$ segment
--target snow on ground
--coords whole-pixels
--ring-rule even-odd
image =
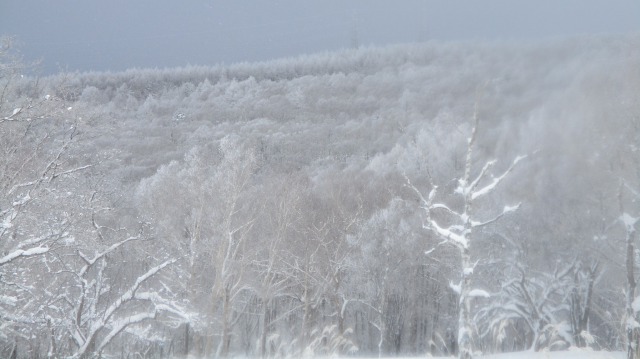
[[[508,353],[494,354],[473,357],[476,359],[626,359],[626,352],[620,352],[594,351],[575,348],[568,351],[540,352],[535,352],[529,351]],[[317,356],[313,357],[303,356],[300,358],[309,359],[378,359],[377,356],[358,357],[358,356],[353,357],[347,356],[343,357],[337,356]],[[446,357],[414,356],[397,357],[385,356],[386,359],[416,359],[420,358],[441,359],[456,359],[452,356]],[[258,358],[238,356],[233,358],[240,359],[253,359]],[[190,356],[186,359],[201,359],[194,356]],[[293,356],[290,358],[298,358]]]
[[[483,356],[482,359],[623,359],[626,357],[626,353],[622,352],[609,352],[595,351],[574,350],[570,351],[542,352],[525,352],[507,353]]]
[[[530,352],[532,351],[495,354],[478,357],[476,359],[623,359],[626,357],[626,353],[622,352],[615,352],[593,351],[583,350],[575,349],[577,350],[566,351],[544,352]],[[397,359],[414,359],[417,357],[398,357]],[[453,357],[435,357],[432,359],[450,359]]]

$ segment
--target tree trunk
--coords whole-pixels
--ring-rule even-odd
[[[626,266],[627,282],[626,305],[626,323],[627,349],[627,359],[634,359],[638,354],[637,342],[638,338],[637,322],[635,316],[633,305],[635,298],[636,287],[635,270],[635,237],[636,233],[635,226],[635,222],[631,224],[624,221],[628,215],[625,213],[624,208],[622,194],[623,187],[621,183],[618,195],[621,216],[626,227]]]
[[[380,359],[383,355],[383,347],[384,341],[386,334],[387,329],[386,314],[388,308],[387,293],[387,283],[388,277],[389,263],[387,262],[385,266],[384,276],[382,282],[382,289],[380,295],[380,299],[378,311],[379,317],[379,328],[380,335],[378,345],[378,356]],[[386,257],[389,258],[388,254]]]
[[[571,300],[571,316],[574,344],[578,347],[583,347],[587,346],[587,343],[582,335],[582,332],[588,330],[588,326],[591,308],[594,282],[595,282],[598,269],[598,265],[594,263],[586,272],[586,278],[587,284],[585,293],[578,289],[582,287],[583,283],[580,283],[580,274],[583,270],[576,271],[574,282],[574,287]]]
[[[473,272],[473,265],[471,261],[469,248],[472,240],[472,225],[471,220],[473,196],[469,188],[464,195],[464,210],[462,218],[464,221],[464,235],[465,243],[459,245],[461,261],[462,278],[460,284],[458,342],[458,357],[461,359],[471,359],[472,351],[471,334],[470,309],[470,299],[469,295],[471,288],[471,275]],[[468,141],[468,145],[465,164],[465,170],[463,180],[467,187],[471,182],[471,171],[473,147],[476,137],[478,125],[477,107],[474,113],[474,125],[471,136]]]
[[[186,323],[185,325],[184,348],[184,354],[185,358],[188,357],[189,353],[189,343],[190,327],[189,323]]]
[[[309,280],[308,275],[309,266],[307,265],[304,277],[303,298],[304,302],[303,311],[303,315],[300,345],[300,353],[304,352],[308,344],[309,338],[309,329],[311,318],[311,297]],[[307,258],[306,261],[308,265],[309,259]]]
[[[626,261],[627,279],[626,308],[626,313],[627,319],[626,323],[627,345],[627,359],[634,359],[637,351],[636,342],[637,331],[635,328],[635,314],[633,308],[633,302],[635,298],[636,285],[634,269],[634,259],[635,255],[634,242],[634,231],[627,233],[626,243],[627,245]]]
[[[270,323],[269,306],[269,301],[263,301],[263,315],[262,328],[260,340],[260,354],[261,358],[265,358],[267,355],[267,339],[268,331]]]
[[[224,358],[228,356],[230,345],[230,317],[231,311],[229,294],[227,290],[225,290],[223,305],[223,329],[221,347],[220,351],[219,356]]]
[[[460,289],[458,331],[458,357],[461,359],[471,359],[472,352],[471,341],[470,303],[470,298],[469,294],[470,290],[470,278],[472,271],[472,264],[470,258],[468,246],[467,248],[463,248],[461,255],[463,276],[460,285]]]

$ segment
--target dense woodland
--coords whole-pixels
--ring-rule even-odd
[[[23,63],[7,39],[0,52],[0,356],[16,358],[69,357],[155,358],[248,356],[253,357],[293,357],[334,354],[358,356],[441,355],[565,349],[571,346],[635,352],[638,339],[637,236],[640,201],[640,43],[639,37],[574,39],[534,44],[463,44],[432,43],[358,49],[262,63],[171,69],[135,69],[119,73],[64,73],[43,78]]]

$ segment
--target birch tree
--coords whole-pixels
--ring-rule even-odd
[[[279,340],[283,342],[283,333],[274,331],[279,322],[288,317],[289,309],[283,314],[278,315],[278,300],[292,296],[294,284],[293,275],[288,269],[285,261],[292,256],[288,247],[297,239],[299,222],[301,217],[302,186],[289,175],[287,179],[277,178],[264,194],[267,196],[265,209],[262,217],[265,229],[260,235],[255,237],[251,245],[254,257],[251,263],[257,276],[252,287],[258,300],[261,311],[258,345],[258,353],[262,358],[275,354],[270,352],[270,348]]]
[[[260,208],[260,203],[252,202],[253,178],[258,164],[252,149],[235,136],[226,136],[215,146],[194,147],[185,157],[183,162],[174,162],[159,169],[157,174],[141,182],[137,195],[146,202],[158,229],[169,229],[172,234],[165,239],[169,246],[187,253],[181,265],[189,278],[187,288],[190,300],[197,303],[204,319],[200,329],[202,337],[195,350],[211,355],[226,356],[230,350],[233,328],[239,319],[234,310],[234,305],[241,296],[250,292],[247,282],[250,259],[245,256],[251,229],[255,221],[255,211]],[[165,221],[175,227],[167,228]],[[168,189],[176,192],[167,193]]]
[[[450,286],[459,296],[458,334],[457,339],[460,359],[468,359],[472,357],[474,351],[473,344],[473,333],[474,327],[471,315],[471,305],[473,297],[485,297],[489,294],[484,290],[473,288],[471,281],[475,266],[483,259],[473,258],[470,250],[473,243],[477,240],[478,230],[496,222],[509,213],[516,211],[520,204],[506,206],[496,215],[489,219],[482,219],[476,208],[478,200],[491,194],[507,177],[525,156],[518,156],[502,174],[495,176],[490,172],[497,160],[487,161],[475,176],[471,173],[474,167],[474,147],[476,143],[479,121],[477,107],[474,112],[472,132],[467,142],[466,158],[464,166],[464,173],[457,180],[457,186],[452,194],[460,199],[461,208],[457,210],[452,206],[436,201],[439,196],[439,187],[431,183],[431,190],[426,196],[406,177],[408,187],[413,190],[418,197],[425,216],[423,227],[437,235],[442,240],[439,245],[445,244],[452,245],[458,249],[460,261],[460,280],[457,284],[452,282]],[[441,225],[443,216],[447,218],[447,225]]]
[[[234,303],[244,291],[249,291],[245,279],[248,258],[245,257],[245,249],[249,234],[255,220],[254,208],[249,201],[245,201],[252,184],[253,177],[257,164],[255,156],[252,149],[244,147],[236,137],[225,137],[220,144],[220,150],[223,157],[221,162],[216,169],[214,185],[218,186],[219,196],[219,205],[216,211],[213,234],[213,239],[216,247],[212,254],[212,260],[215,278],[212,289],[211,313],[219,312],[219,320],[221,332],[219,344],[216,350],[216,355],[225,357],[229,354],[233,326],[237,323],[238,317],[234,317],[233,308]]]
[[[636,200],[640,199],[640,192],[635,191],[631,186],[625,186],[623,182],[619,187],[618,198],[620,209],[620,215],[619,220],[625,230],[625,266],[626,276],[625,319],[624,323],[625,325],[626,343],[627,359],[633,359],[637,357],[639,352],[639,347],[640,324],[638,321],[638,314],[640,311],[640,296],[636,296],[637,286],[636,267],[637,257],[636,248],[637,226],[640,221],[638,217],[631,215],[625,208],[623,194],[625,189],[631,192]]]

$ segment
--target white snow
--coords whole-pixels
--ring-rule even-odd
[[[626,358],[626,353],[622,352],[593,351],[586,349],[573,348],[567,351],[541,352],[535,352],[531,351],[484,355],[480,356],[474,356],[475,359],[622,359]],[[454,357],[432,357],[435,359],[450,359]],[[399,357],[395,359],[408,359],[411,357]]]
[[[17,206],[23,205],[30,200],[31,200],[31,198],[29,194],[24,195],[22,198],[17,201],[13,202],[12,204],[14,207]]]
[[[461,286],[460,284],[456,284],[450,281],[449,286],[455,293],[459,295],[461,292]]]
[[[595,343],[596,343],[596,338],[588,332],[583,330],[580,334],[581,337],[585,340],[586,344],[590,346],[591,345]]]
[[[627,230],[631,232],[638,221],[638,218],[634,217],[633,217],[627,213],[623,213],[620,217],[620,220],[624,223]]]
[[[15,306],[18,300],[17,298],[12,296],[8,296],[0,295],[0,304],[2,304],[10,306]]]
[[[640,323],[633,318],[634,317],[628,317],[626,320],[626,326],[627,328],[636,329],[640,328]]]
[[[521,204],[519,202],[517,205],[511,206],[504,206],[503,213],[506,213],[513,212],[519,209],[519,208]]]
[[[443,238],[449,240],[453,241],[455,244],[464,248],[468,247],[468,242],[464,235],[457,234],[452,231],[456,226],[452,226],[448,228],[441,228],[435,220],[431,220],[430,226]]]
[[[635,313],[636,313],[640,312],[640,296],[639,296],[635,298],[632,304],[632,308],[634,312]]]
[[[27,250],[23,250],[19,249],[12,252],[0,258],[0,265],[6,264],[6,263],[10,262],[15,259],[22,256],[26,257],[46,253],[50,249],[47,247],[36,247]]]
[[[489,298],[490,296],[490,295],[487,291],[480,289],[474,289],[469,292],[469,296],[472,297],[480,297]]]
[[[622,359],[626,357],[626,353],[620,352],[604,352],[592,351],[581,349],[574,349],[576,350],[549,352],[522,352],[487,355],[480,358],[486,359]]]
[[[10,216],[6,216],[3,221],[4,222],[0,223],[0,228],[8,229],[13,227],[13,224],[11,223],[12,217]]]
[[[521,161],[522,160],[527,158],[529,156],[525,155],[519,155],[521,156],[517,156],[513,161],[513,165],[514,165]]]
[[[501,175],[497,177],[491,176],[494,179],[484,187],[478,190],[474,191],[471,195],[471,200],[478,198],[487,194],[494,190],[497,186],[512,170],[516,164],[527,156],[517,156],[514,160],[510,167]],[[495,160],[487,163],[476,180],[469,187],[469,189],[475,188],[479,182],[479,180],[483,178],[486,170],[494,164]]]
[[[24,256],[29,256],[46,253],[50,249],[47,247],[36,247],[34,248],[33,248],[23,251],[21,255]]]

